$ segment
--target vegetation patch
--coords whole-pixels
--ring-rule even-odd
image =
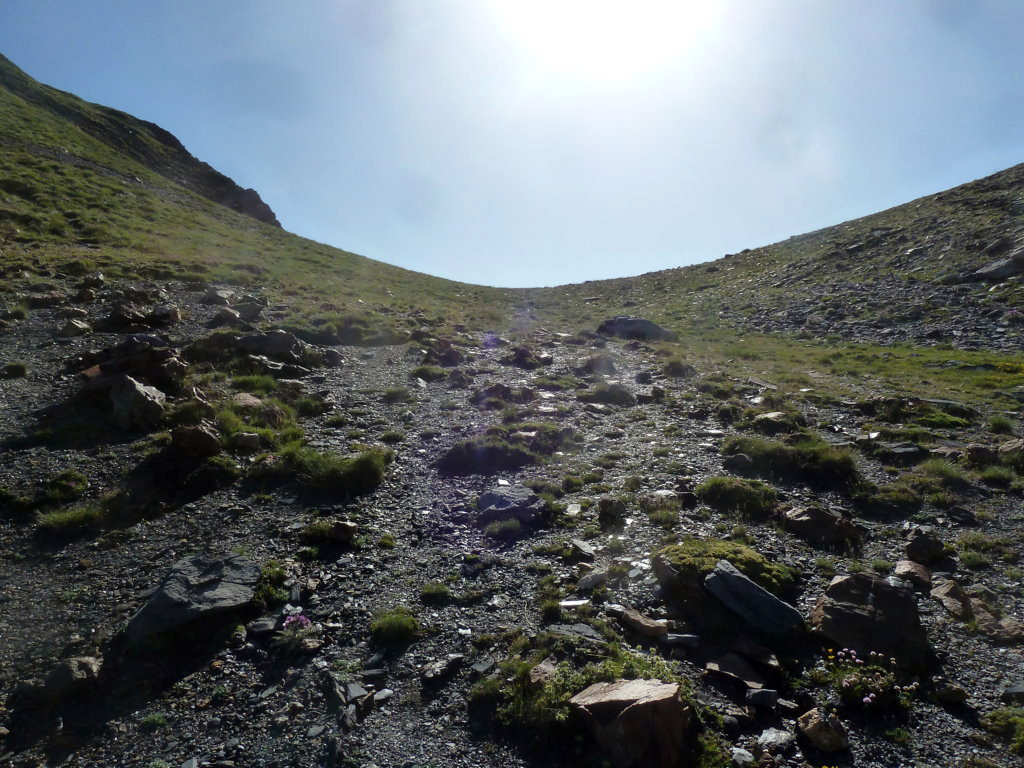
[[[774,509],[778,500],[777,494],[771,486],[759,481],[718,476],[707,479],[697,487],[696,492],[701,501],[719,512],[737,514],[745,518],[762,519],[768,516]]]
[[[105,512],[102,506],[95,504],[87,505],[39,513],[36,518],[36,525],[39,533],[46,535],[63,538],[79,535],[89,531],[96,531],[101,528],[105,518]]]
[[[701,584],[705,576],[713,570],[719,560],[726,560],[746,576],[774,594],[781,595],[791,591],[795,583],[795,574],[790,568],[769,561],[753,549],[741,543],[722,539],[688,537],[679,542],[656,550],[652,555],[663,560],[677,572],[684,583]]]
[[[452,446],[438,462],[438,467],[441,471],[454,474],[484,473],[517,468],[538,463],[558,450],[574,445],[575,433],[571,428],[561,428],[549,423],[529,422],[492,426],[482,435],[459,442]]]
[[[420,626],[417,620],[407,608],[401,607],[378,614],[372,621],[370,627],[371,636],[376,643],[390,649],[400,649],[410,644],[420,632]]]
[[[1010,740],[1011,744],[1011,749],[1015,754],[1024,755],[1024,707],[1009,707],[997,709],[985,715],[982,719],[982,724],[984,728],[992,733]]]
[[[324,492],[344,494],[352,496],[367,493],[375,489],[382,483],[386,469],[393,459],[393,452],[385,449],[370,449],[349,457],[333,452],[321,452],[308,447],[293,444],[288,446],[281,452],[279,465],[274,472],[283,478],[296,476],[303,483]]]
[[[422,365],[415,368],[410,372],[410,376],[414,378],[419,378],[429,382],[433,382],[442,380],[448,377],[448,372],[444,367],[429,365]]]
[[[772,441],[749,436],[729,436],[723,442],[721,450],[723,455],[744,454],[750,458],[756,470],[762,473],[786,477],[798,477],[804,481],[815,485],[836,486],[850,485],[858,479],[858,473],[853,455],[845,449],[833,446],[810,434],[798,434],[783,442]]]

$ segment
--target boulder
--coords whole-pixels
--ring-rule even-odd
[[[512,486],[500,486],[481,495],[477,504],[479,512],[478,520],[479,524],[487,524],[491,522],[515,519],[522,523],[534,523],[544,510],[545,502],[530,489],[520,485]]]
[[[866,657],[872,651],[897,658],[906,665],[915,669],[925,669],[933,656],[925,630],[920,621],[917,603],[912,589],[895,580],[882,579],[866,573],[835,577],[812,611],[810,621],[814,630],[840,646],[851,648]]]
[[[985,266],[977,270],[973,274],[978,279],[985,280],[1000,281],[1021,273],[1024,268],[1024,264],[1018,262],[1012,259],[1003,259],[992,262]]]
[[[87,323],[79,319],[72,318],[67,321],[58,333],[59,336],[68,338],[86,335],[92,332],[91,326]]]
[[[243,608],[252,602],[260,575],[260,568],[256,563],[242,556],[222,556],[203,554],[181,559],[172,568],[171,572],[144,605],[133,617],[123,631],[122,637],[130,646],[193,623]]]
[[[147,315],[146,319],[149,325],[164,327],[168,327],[180,322],[182,317],[180,309],[176,305],[168,304],[160,304],[152,309]]]
[[[674,341],[678,339],[678,334],[662,327],[647,319],[635,316],[617,316],[603,322],[596,331],[601,334],[631,339]]]
[[[932,597],[939,601],[950,614],[963,621],[969,620],[972,616],[970,600],[960,585],[952,580],[942,580],[936,584],[930,593]]]
[[[44,682],[34,693],[38,699],[48,702],[54,702],[82,692],[97,682],[102,668],[102,659],[90,657],[73,657],[64,660],[50,673]]]
[[[901,560],[896,563],[894,570],[894,576],[910,583],[919,591],[928,592],[931,590],[931,573],[926,567],[917,562],[909,560]]]
[[[719,560],[713,571],[704,578],[704,587],[724,605],[738,615],[754,628],[762,632],[775,635],[786,633],[803,625],[803,619],[798,610],[791,605],[781,600],[747,577],[726,560]]]
[[[172,430],[171,434],[172,444],[179,453],[185,456],[197,458],[207,458],[221,453],[221,442],[220,437],[213,425],[206,423],[192,426],[181,426]]]
[[[834,714],[831,714],[820,708],[815,708],[802,715],[797,722],[799,730],[811,743],[819,751],[829,753],[841,751],[847,749],[849,744],[845,728]]]
[[[862,531],[852,522],[837,512],[818,505],[810,505],[806,507],[792,509],[784,514],[784,527],[812,544],[820,546],[834,546],[851,542],[858,543],[863,537]]]
[[[281,330],[273,330],[266,333],[254,333],[239,338],[235,345],[240,351],[256,355],[264,355],[273,359],[291,362],[299,351],[306,345],[292,334]]]
[[[210,288],[200,300],[200,303],[205,305],[228,306],[235,297],[235,293],[229,290],[223,289]]]
[[[620,623],[629,630],[637,634],[648,637],[658,637],[668,634],[667,626],[665,622],[652,619],[631,608],[626,608],[619,618]]]
[[[919,526],[909,530],[907,543],[904,550],[907,558],[918,563],[927,564],[943,556],[946,550],[943,542],[936,534],[934,529],[929,526]]]
[[[120,427],[124,429],[135,427],[145,430],[153,429],[159,424],[165,409],[166,396],[159,390],[154,387],[144,385],[130,376],[120,374],[111,384],[108,390],[109,398],[113,407],[113,413]]]
[[[651,680],[620,680],[606,683],[595,683],[572,698],[570,703],[579,719],[586,724],[607,759],[617,768],[640,766],[654,768],[674,768],[684,758],[694,737],[695,721],[692,709],[681,700],[678,684]]]

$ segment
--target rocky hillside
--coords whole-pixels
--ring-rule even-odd
[[[515,291],[454,284],[311,243],[219,204],[154,168],[139,147],[123,153],[97,126],[0,86],[0,643],[0,765],[163,766],[737,766],[1024,766],[1024,591],[1021,587],[1024,363],[1016,344],[1021,167],[884,213],[695,267],[599,283]],[[124,126],[131,118],[87,105],[87,114]]]

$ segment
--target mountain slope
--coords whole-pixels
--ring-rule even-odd
[[[465,768],[607,765],[777,765],[1024,766],[1020,671],[1024,634],[1020,497],[1024,496],[1024,367],[1016,309],[1022,295],[1016,260],[977,275],[978,266],[1013,255],[1021,240],[1021,167],[877,214],[705,264],[633,277],[550,288],[507,290],[452,283],[308,241],[216,201],[227,187],[156,127],[36,84],[6,63],[0,93],[0,691],[0,764],[186,766],[461,766]],[[625,677],[654,698],[579,719],[571,698]],[[617,313],[643,314],[679,332],[677,341],[627,339],[594,330]]]

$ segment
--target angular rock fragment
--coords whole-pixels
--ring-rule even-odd
[[[704,578],[704,587],[723,604],[742,618],[755,629],[770,634],[783,634],[803,625],[803,619],[797,609],[781,600],[748,578],[726,560],[719,560],[713,571]]]
[[[172,568],[171,572],[146,603],[133,617],[123,631],[122,636],[130,645],[137,644],[159,634],[163,634],[198,621],[239,609],[251,603],[260,574],[260,568],[256,563],[242,556],[195,555],[178,561]]]
[[[678,765],[687,752],[694,735],[694,716],[691,708],[681,700],[678,684],[651,680],[620,680],[615,682],[594,684],[573,697],[570,702],[576,714],[586,725],[609,761],[617,768],[643,767],[648,768],[672,768]]]
[[[835,577],[811,613],[810,622],[815,630],[842,647],[847,647],[865,655],[873,651],[896,658],[906,665],[916,669],[926,668],[932,659],[932,651],[924,628],[921,624],[913,591],[908,587],[864,573]]]

